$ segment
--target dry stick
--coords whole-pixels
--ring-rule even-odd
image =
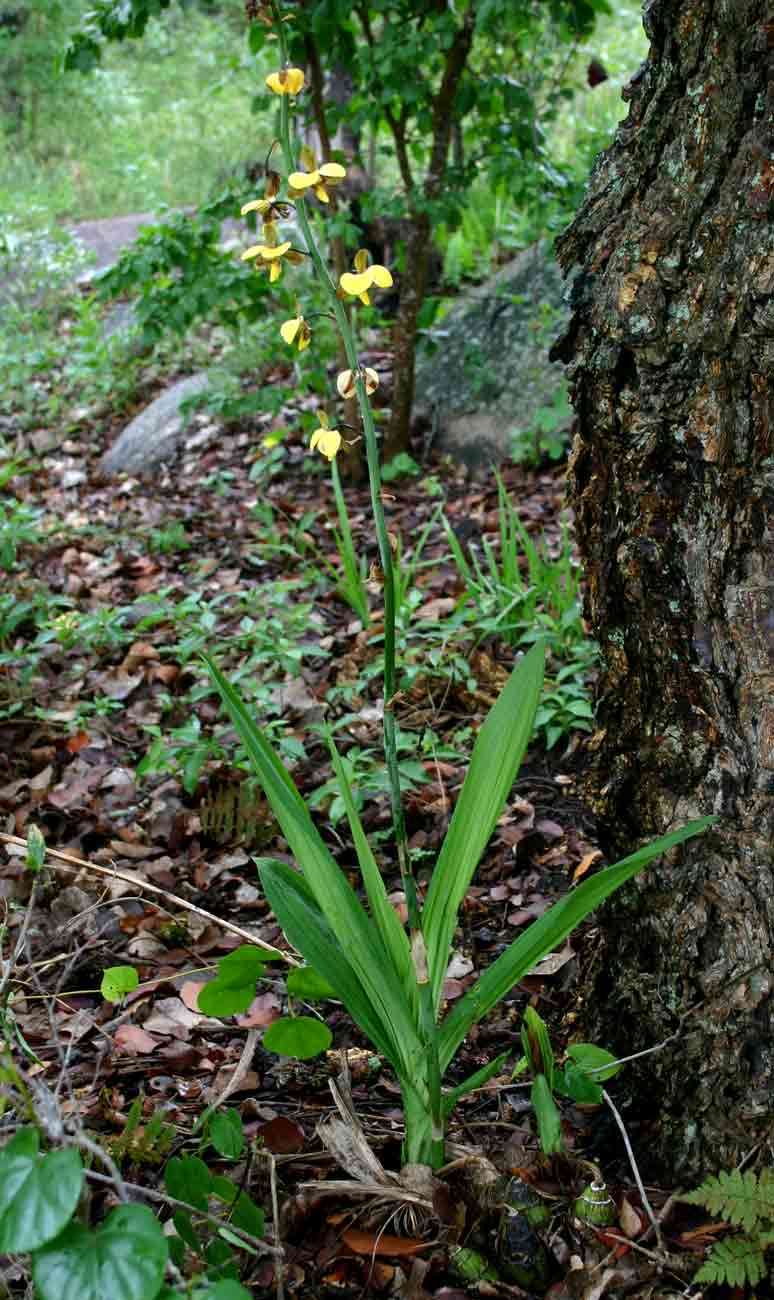
[[[63,870],[85,870],[101,876],[131,884],[144,893],[150,893],[164,898],[171,903],[239,936],[247,942],[295,967],[302,964],[290,955],[266,943],[235,924],[221,918],[156,885],[143,880],[131,873],[113,868],[106,868],[88,862],[70,854],[46,847],[46,857],[55,859],[52,865]],[[27,844],[26,838],[0,832],[0,841],[25,848]]]
[[[238,1088],[248,1071],[255,1052],[258,1040],[258,1030],[252,1027],[248,1032],[240,1058],[231,1076],[220,1094],[207,1106],[206,1110],[198,1122],[197,1127],[202,1123],[204,1116],[212,1113],[220,1107],[233,1093]]]
[[[277,1300],[284,1300],[284,1275],[283,1258],[284,1254],[281,1243],[279,1210],[276,1171],[276,1161],[274,1153],[265,1149],[257,1153],[268,1159],[270,1171],[270,1189],[275,1245],[278,1251],[275,1261],[275,1277]]]
[[[602,1088],[602,1096],[612,1113],[623,1139],[629,1161],[641,1199],[654,1231],[659,1251],[663,1251],[663,1244],[661,1234],[660,1225],[647,1196],[627,1133],[621,1115],[606,1090]]]
[[[224,1226],[224,1221],[216,1216],[177,1199],[143,1186],[128,1182],[124,1182],[125,1189],[149,1200],[194,1214],[220,1229]],[[239,1237],[241,1241],[259,1253],[281,1255],[281,1249],[271,1245],[228,1222],[228,1231]],[[114,1187],[114,1180],[109,1176],[100,1174],[92,1170],[85,1170],[86,1177],[93,1181]]]

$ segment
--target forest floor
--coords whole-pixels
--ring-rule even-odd
[[[332,1106],[328,1080],[348,1065],[356,1114],[385,1168],[398,1169],[403,1116],[396,1081],[336,1002],[314,1008],[333,1033],[332,1051],[311,1061],[292,1061],[263,1049],[259,1035],[286,1007],[284,983],[271,966],[246,1014],[222,1021],[200,1013],[196,996],[219,959],[250,939],[288,949],[258,885],[254,856],[291,860],[267,805],[250,780],[198,655],[214,653],[278,745],[336,860],[355,878],[355,860],[319,723],[332,724],[362,794],[361,814],[396,909],[406,911],[390,839],[387,789],[380,760],[380,588],[369,583],[371,621],[364,627],[337,590],[336,514],[327,469],[296,432],[277,442],[271,431],[292,424],[299,407],[213,432],[207,416],[196,416],[181,461],[148,478],[101,480],[96,463],[118,429],[86,423],[56,450],[26,464],[5,485],[32,521],[7,575],[0,662],[0,882],[9,951],[18,948],[3,1013],[26,1075],[56,1093],[60,1114],[112,1151],[128,1183],[169,1194],[169,1161],[202,1153],[211,1172],[229,1175],[267,1217],[266,1238],[284,1246],[286,1295],[456,1299],[466,1295],[551,1294],[555,1297],[679,1293],[694,1270],[706,1240],[691,1219],[665,1220],[669,1243],[658,1251],[612,1110],[562,1103],[563,1156],[542,1162],[526,1083],[518,1076],[520,1016],[532,1004],[549,1024],[558,1059],[577,1032],[579,992],[585,989],[598,938],[592,922],[511,991],[494,1014],[469,1036],[454,1067],[454,1083],[506,1051],[502,1072],[459,1105],[450,1122],[449,1153],[487,1156],[501,1175],[527,1176],[551,1211],[547,1257],[531,1238],[512,1249],[511,1271],[496,1266],[505,1234],[499,1214],[460,1212],[463,1159],[424,1221],[303,1185],[341,1176],[315,1131]],[[401,689],[396,702],[408,831],[421,886],[427,881],[463,778],[472,738],[529,636],[528,608],[475,604],[452,558],[439,506],[467,556],[486,538],[496,550],[501,521],[495,477],[472,480],[459,467],[432,455],[384,488],[389,530],[401,540],[405,591],[400,614]],[[604,860],[580,792],[582,737],[564,714],[562,737],[549,750],[545,728],[535,738],[464,905],[443,996],[450,1005],[522,929]],[[554,557],[561,552],[564,466],[509,466],[501,474],[527,532]],[[188,1266],[205,1247],[212,1266],[237,1267],[255,1297],[277,1293],[275,1261],[225,1246],[200,1230],[189,1245]],[[573,1217],[572,1203],[589,1181],[590,1162],[602,1168],[614,1201],[615,1223],[595,1229]],[[345,489],[357,553],[375,556],[367,489]],[[244,1147],[196,1121],[231,1086],[222,1110],[238,1114]],[[139,987],[117,1005],[100,992],[105,969],[126,964],[139,971]],[[624,1075],[611,1085],[636,1154],[648,1144]],[[25,838],[34,824],[52,851],[42,871],[29,870]],[[547,664],[554,683],[564,661],[558,637]],[[376,348],[365,360],[389,373],[389,353]],[[288,368],[280,363],[259,382],[286,383]],[[648,1189],[657,1212],[669,1201],[669,1189]],[[95,1211],[114,1194],[96,1188]]]

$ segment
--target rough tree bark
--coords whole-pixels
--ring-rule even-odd
[[[650,1109],[637,1149],[657,1167],[684,1181],[735,1162],[759,1140],[771,1138],[774,1114],[774,1015],[772,955],[774,924],[774,449],[771,442],[774,363],[774,15],[768,0],[646,0],[643,19],[652,46],[647,60],[624,94],[632,103],[611,147],[598,159],[582,209],[558,245],[563,267],[579,267],[572,288],[573,320],[553,354],[568,362],[577,422],[568,485],[588,581],[587,616],[603,648],[604,662],[588,789],[613,853],[710,811],[722,817],[715,829],[651,870],[607,909],[593,1002],[600,1041],[623,1053],[655,1045],[677,1032],[667,1047],[631,1067],[632,1117]]]

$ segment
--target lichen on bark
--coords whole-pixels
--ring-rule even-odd
[[[659,864],[608,907],[596,986],[596,1028],[616,1050],[641,1049],[678,1035],[633,1072],[634,1114],[645,1111],[651,1164],[685,1179],[733,1161],[772,1131],[774,1087],[772,969],[774,922],[774,562],[772,408],[774,373],[774,24],[763,0],[647,0],[643,17],[651,45],[647,61],[624,92],[631,108],[612,145],[597,161],[583,207],[557,246],[563,268],[580,267],[572,289],[573,319],[552,354],[567,362],[577,423],[567,483],[588,584],[586,613],[605,656],[587,787],[612,854],[705,812],[719,813],[719,827]]]

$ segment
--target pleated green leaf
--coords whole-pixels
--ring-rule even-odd
[[[379,1052],[395,1066],[397,1054],[391,1035],[379,1021],[354,969],[338,949],[334,935],[303,878],[288,865],[273,859],[262,859],[258,864],[261,882],[267,898],[288,939],[314,969],[329,982],[338,998]]]
[[[395,971],[380,958],[382,950],[378,934],[352,888],[319,834],[291,777],[247,711],[240,697],[211,659],[202,656],[245,748],[273,812],[320,909],[332,931],[337,948],[353,968],[372,1007],[373,1017],[382,1025],[397,1049],[397,1058],[407,1071],[415,1036],[406,998]]]
[[[640,849],[620,862],[604,869],[555,904],[526,930],[484,973],[455,1006],[441,1026],[439,1049],[441,1070],[445,1071],[469,1029],[482,1018],[548,953],[559,946],[575,927],[617,889],[648,863],[674,846],[704,831],[716,821],[717,817],[705,817],[692,822]]]
[[[388,898],[383,879],[362,826],[345,768],[332,737],[328,743],[335,775],[339,783],[339,792],[344,803],[363,880],[370,906],[373,920],[380,935],[386,957],[391,963],[403,988],[415,1008],[418,1004],[418,990],[406,932]]]
[[[542,642],[537,642],[517,665],[481,728],[472,753],[469,769],[435,868],[422,915],[422,926],[427,947],[434,1007],[437,1011],[459,909],[515,778],[533,731],[533,725],[543,683],[544,651]]]

